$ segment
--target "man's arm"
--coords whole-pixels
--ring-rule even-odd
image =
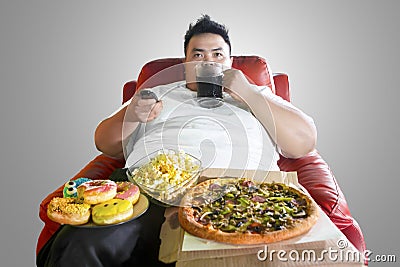
[[[298,158],[304,156],[315,148],[317,136],[316,128],[312,119],[303,112],[278,96],[274,95],[271,91],[260,92],[257,87],[249,83],[241,71],[231,69],[224,72],[224,84],[225,90],[235,98],[244,102],[248,105],[254,115],[264,127],[281,150],[282,154],[286,157],[291,158]]]
[[[118,158],[124,158],[123,149],[123,145],[125,141],[133,132],[137,127],[140,122],[148,122],[154,120],[160,113],[162,109],[162,102],[154,99],[143,99],[136,93],[131,100],[126,102],[123,106],[109,117],[100,122],[96,129],[94,136],[96,148],[100,151],[107,155]]]

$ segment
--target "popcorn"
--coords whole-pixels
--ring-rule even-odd
[[[159,151],[156,156],[147,163],[133,171],[132,178],[139,184],[146,187],[151,190],[163,192],[163,195],[171,191],[171,189],[175,190],[177,186],[183,185],[187,181],[191,179],[200,170],[200,166],[198,160],[187,154],[182,149],[177,152],[170,150],[165,150],[163,151]]]

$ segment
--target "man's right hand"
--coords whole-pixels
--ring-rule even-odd
[[[163,107],[162,101],[156,101],[158,100],[152,98],[150,99],[145,99],[141,97],[140,93],[137,92],[133,97],[131,102],[129,105],[127,110],[130,114],[132,119],[139,122],[149,122],[153,120],[159,116]]]

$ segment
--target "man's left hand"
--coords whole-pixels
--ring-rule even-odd
[[[250,92],[254,91],[254,88],[249,82],[245,76],[242,72],[242,71],[235,69],[229,69],[224,71],[223,83],[224,91],[228,93],[230,95],[236,100],[247,104],[248,106],[248,97]]]

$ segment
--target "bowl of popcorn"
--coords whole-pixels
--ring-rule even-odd
[[[154,202],[163,206],[179,206],[181,199],[190,188],[197,184],[201,169],[201,161],[195,157],[186,153],[182,150],[167,149],[163,149],[154,152],[144,157],[128,168],[127,173],[128,179],[132,182],[138,185],[142,192],[149,197]]]

